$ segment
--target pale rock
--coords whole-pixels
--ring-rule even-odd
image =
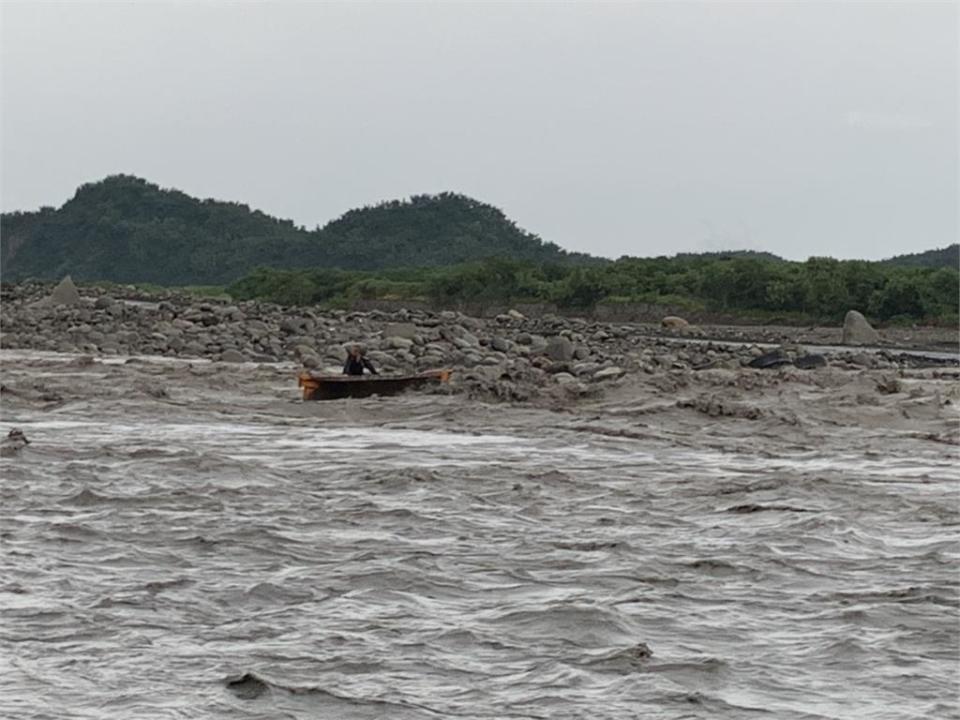
[[[390,349],[407,350],[413,346],[413,340],[405,337],[397,336],[391,336],[386,338],[384,345]]]
[[[618,378],[625,374],[625,371],[621,368],[616,366],[612,366],[600,370],[594,373],[593,378],[594,380],[599,381],[608,380]]]
[[[385,325],[382,333],[383,337],[388,338],[397,337],[413,341],[417,335],[417,326],[412,323],[390,323]]]
[[[845,317],[843,328],[842,341],[844,345],[863,345],[874,344],[878,342],[880,338],[877,332],[860,312],[853,310],[849,310]]]
[[[573,374],[580,375],[591,374],[599,370],[601,366],[598,363],[586,362],[584,363],[577,363],[572,368]]]
[[[688,321],[683,318],[676,316],[667,316],[661,319],[661,326],[670,329],[677,329],[689,327]]]

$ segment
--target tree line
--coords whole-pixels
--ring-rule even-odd
[[[238,299],[259,299],[286,305],[325,304],[346,307],[359,300],[421,300],[440,306],[509,304],[521,302],[550,303],[567,310],[588,310],[600,303],[650,303],[717,313],[767,313],[800,320],[839,322],[848,309],[858,309],[876,321],[957,324],[960,301],[960,274],[956,268],[902,267],[885,263],[812,258],[802,263],[751,257],[684,257],[674,258],[625,258],[602,265],[578,266],[494,258],[447,267],[355,271],[332,269],[284,270],[261,268],[228,287],[228,292]]]

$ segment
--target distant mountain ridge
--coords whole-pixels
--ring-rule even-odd
[[[31,277],[53,280],[70,273],[77,281],[149,282],[163,285],[228,284],[261,267],[289,269],[336,268],[351,270],[448,266],[495,257],[527,262],[566,265],[596,265],[611,262],[602,258],[567,251],[524,230],[495,207],[459,194],[415,195],[406,200],[395,200],[355,209],[311,232],[240,203],[198,198],[127,175],[116,175],[79,187],[74,196],[59,208],[44,207],[34,212],[13,212],[0,215],[0,267],[5,282]],[[947,248],[893,258],[882,262],[913,267],[958,267],[958,244]],[[787,262],[767,252],[731,251],[677,255],[677,260],[747,258]]]
[[[955,243],[946,247],[918,253],[900,255],[881,261],[885,263],[906,267],[928,267],[935,268],[939,267],[960,268],[960,243]]]
[[[295,268],[320,267],[366,270],[403,266],[443,266],[498,256],[538,262],[590,264],[603,261],[588,255],[568,252],[521,229],[497,208],[458,194],[418,195],[403,201],[392,201],[350,211],[319,229],[310,231],[238,203],[196,199],[180,191],[165,189],[136,177],[119,175],[82,186],[61,208],[3,214],[0,225],[0,261],[5,281],[26,278],[57,279],[69,273],[78,281],[152,282],[163,285],[222,284],[234,281],[258,267]]]

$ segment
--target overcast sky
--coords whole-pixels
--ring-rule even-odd
[[[237,201],[312,228],[364,204],[448,189],[498,206],[520,226],[564,247],[612,257],[726,249],[768,250],[798,260],[814,254],[875,259],[955,243],[958,229],[958,6],[956,2],[776,2],[300,3],[272,2],[2,3],[2,210],[60,206],[80,184],[122,172],[198,196]]]

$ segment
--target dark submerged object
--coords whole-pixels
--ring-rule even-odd
[[[361,398],[376,395],[395,395],[410,389],[420,388],[426,385],[448,382],[451,372],[448,368],[404,376],[385,376],[327,375],[315,376],[309,373],[302,373],[299,377],[299,384],[303,391],[303,400],[330,400],[346,398]]]
[[[749,362],[749,367],[763,369],[775,368],[783,365],[792,364],[791,359],[781,350],[776,350],[757,357]]]
[[[795,367],[802,369],[813,369],[827,366],[827,359],[822,355],[814,354],[810,354],[798,358],[794,361]]]

